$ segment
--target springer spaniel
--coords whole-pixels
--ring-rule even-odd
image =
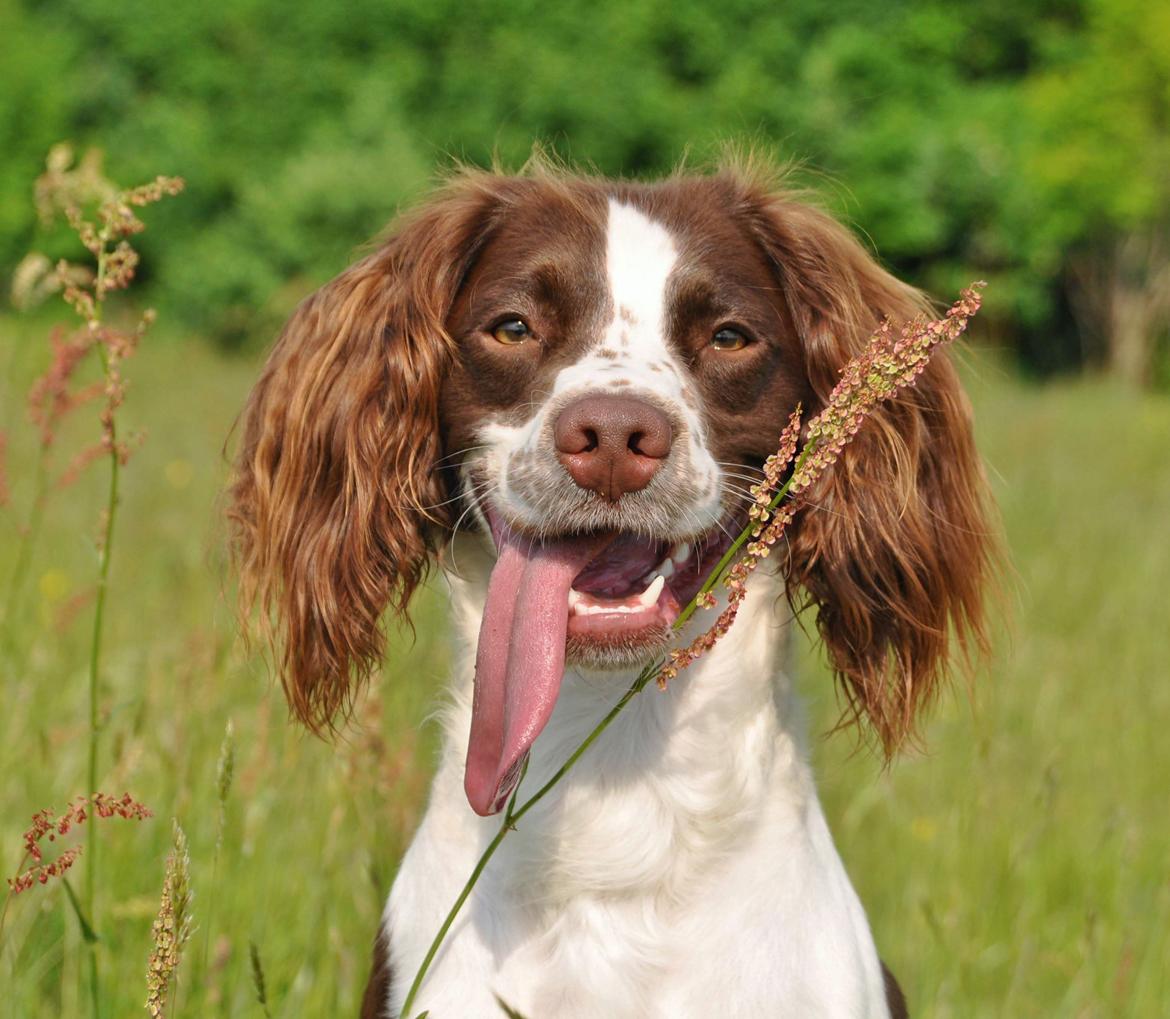
[[[329,730],[384,653],[380,623],[387,610],[401,618],[431,563],[442,567],[458,649],[439,765],[428,806],[386,905],[363,1016],[396,1016],[429,943],[490,838],[526,759],[528,791],[538,788],[621,695],[643,663],[669,645],[671,623],[746,518],[747,492],[797,401],[814,412],[883,316],[902,321],[925,307],[920,295],[882,270],[845,228],[759,173],[739,166],[645,184],[578,176],[539,165],[518,176],[462,171],[370,254],[303,302],[282,334],[249,401],[232,494],[242,593],[270,625],[291,709],[313,730]],[[940,355],[908,394],[877,410],[795,519],[777,570],[756,572],[733,630],[664,692],[644,691],[500,848],[439,952],[413,1010],[437,1019],[499,1017],[496,995],[531,1019],[718,1016],[881,1017],[906,1014],[900,990],[880,962],[864,912],[835,849],[814,788],[800,711],[781,659],[793,606],[810,605],[852,716],[867,719],[888,754],[906,739],[957,651],[982,646],[989,547],[983,474],[973,443],[969,408],[951,365]],[[701,613],[676,641],[710,625]]]

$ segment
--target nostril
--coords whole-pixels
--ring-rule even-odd
[[[645,488],[670,453],[673,436],[671,424],[665,414],[647,402],[633,398],[594,394],[579,399],[562,410],[555,420],[553,434],[555,449],[563,467],[580,487],[597,492],[610,501],[616,502],[622,495]]]
[[[645,415],[645,426],[631,431],[627,443],[628,450],[639,456],[656,460],[664,459],[670,452],[673,436],[669,422],[661,414],[655,413]]]

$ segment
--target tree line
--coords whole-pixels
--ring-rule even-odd
[[[568,160],[612,174],[647,176],[671,170],[685,154],[700,162],[728,139],[755,143],[799,164],[798,177],[871,241],[891,269],[945,298],[977,274],[990,280],[986,315],[997,336],[1034,372],[1104,367],[1132,383],[1170,385],[1170,6],[1162,0],[919,0],[887,3],[739,0],[564,0],[554,4],[523,0],[365,0],[294,7],[272,0],[217,5],[180,0],[161,8],[124,0],[8,0],[0,6],[0,273],[8,274],[31,247],[50,253],[64,240],[37,223],[29,190],[52,143],[102,147],[114,178],[143,180],[159,172],[183,174],[191,187],[184,200],[159,211],[157,229],[142,243],[148,295],[188,327],[229,346],[263,345],[297,296],[346,265],[357,244],[428,188],[436,169],[456,159],[516,167],[540,139]]]

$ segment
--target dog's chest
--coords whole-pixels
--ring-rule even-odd
[[[651,894],[666,899],[682,897],[702,879],[702,871],[743,838],[756,822],[775,747],[769,707],[764,704],[731,741],[717,732],[718,718],[703,719],[707,691],[690,691],[677,697],[649,690],[619,717],[545,807],[542,803],[515,834],[511,857],[517,893],[539,891],[541,899],[551,904],[591,895]],[[533,792],[580,740],[610,695],[584,688],[567,689],[538,751],[534,754],[524,788]]]
[[[740,641],[722,643],[662,693],[650,688],[636,698],[545,800],[524,817],[486,869],[417,1000],[435,1016],[498,1016],[495,994],[532,1019],[598,1019],[773,1014],[783,995],[797,1003],[815,985],[814,1001],[845,994],[835,1015],[882,1015],[856,1006],[871,996],[860,979],[881,982],[868,930],[819,813],[786,681],[776,673],[778,629],[770,616],[775,592],[758,590],[744,603]],[[400,871],[387,912],[392,953],[403,974],[411,974],[500,819],[476,818],[467,807],[461,783],[472,692],[465,682],[444,719],[447,744],[426,817]],[[614,679],[567,674],[554,714],[537,742],[518,797],[531,796],[567,758],[619,696]],[[397,986],[392,1003],[399,1006],[406,987]]]
[[[662,717],[666,704],[653,693],[630,714],[550,809],[521,827],[494,877],[504,901],[529,904],[509,914],[520,944],[500,968],[500,987],[526,988],[525,1002],[532,1015],[578,1016],[655,1014],[663,989],[688,969],[697,945],[696,933],[708,925],[701,913],[718,907],[714,887],[725,886],[731,901],[743,901],[751,889],[729,887],[729,860],[735,847],[750,844],[761,821],[760,793],[772,764],[772,752],[762,754],[751,731],[716,755],[690,727]],[[545,761],[534,759],[529,778],[538,778]],[[572,694],[565,728],[572,731]],[[558,743],[555,718],[550,743]]]

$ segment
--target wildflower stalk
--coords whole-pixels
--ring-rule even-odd
[[[116,817],[141,821],[151,816],[150,810],[127,793],[119,798],[99,792],[94,797],[80,796],[58,816],[50,809],[42,809],[33,815],[31,825],[23,834],[24,853],[14,876],[7,879],[8,892],[0,912],[0,945],[8,909],[12,898],[38,884],[47,884],[51,879],[61,878],[66,887],[85,940],[90,943],[96,938],[85,914],[64,876],[82,853],[84,847],[79,844],[65,849],[46,863],[44,843],[55,843],[75,828],[97,820]]]
[[[410,1009],[440,946],[484,870],[511,830],[568,772],[634,698],[655,678],[662,689],[676,674],[713,646],[734,621],[738,607],[746,594],[746,581],[795,515],[795,498],[812,486],[832,465],[878,403],[891,398],[918,378],[936,347],[957,338],[980,307],[982,283],[975,283],[941,320],[917,319],[907,324],[896,337],[888,320],[879,325],[866,349],[846,366],[824,409],[809,422],[804,444],[798,455],[802,408],[797,406],[781,436],[778,450],[765,462],[762,482],[751,489],[754,500],[748,524],[732,542],[699,589],[671,625],[678,633],[699,608],[715,606],[714,588],[721,583],[729,589],[728,604],[712,627],[687,646],[645,666],[616,704],[536,793],[517,807],[527,763],[509,801],[502,824],[482,854],[431,943],[404,1000],[401,1016],[411,1019]]]
[[[98,547],[97,586],[88,660],[87,800],[90,817],[100,815],[103,797],[98,793],[100,722],[99,701],[103,638],[119,492],[120,470],[130,456],[131,446],[119,436],[116,415],[126,390],[119,369],[120,362],[132,354],[155,314],[146,310],[135,329],[126,331],[110,327],[104,321],[105,302],[110,293],[130,286],[139,258],[127,239],[145,228],[133,210],[182,191],[181,179],[160,177],[143,186],[120,191],[100,174],[100,153],[89,153],[77,169],[69,169],[74,156],[68,146],[58,146],[49,154],[46,171],[37,182],[38,207],[46,222],[61,212],[96,264],[96,272],[61,260],[46,279],[61,295],[82,323],[67,339],[62,331],[53,335],[54,358],[51,367],[30,393],[30,415],[41,432],[41,450],[31,523],[39,526],[47,491],[47,455],[61,417],[99,391],[95,388],[71,393],[69,385],[73,371],[95,347],[102,366],[101,442],[78,455],[62,477],[63,484],[94,459],[108,458],[109,473]],[[96,831],[90,830],[76,852],[85,851],[86,879],[78,916],[90,930],[97,930],[98,840]],[[14,602],[24,581],[36,531],[31,529],[19,554],[8,597],[5,625],[11,631]],[[101,996],[95,938],[88,938],[91,1012],[98,1019]],[[38,255],[39,265],[47,271],[48,260]],[[96,216],[88,217],[96,205]]]
[[[87,788],[93,798],[98,785],[98,757],[100,730],[99,707],[99,682],[104,620],[112,545],[117,508],[120,460],[115,417],[111,410],[102,417],[108,445],[110,465],[103,530],[99,547],[99,562],[88,670],[88,719]],[[97,882],[98,845],[95,825],[87,832],[86,878],[83,903],[87,920],[95,930],[98,926],[95,901]],[[106,249],[110,239],[104,228],[99,237],[102,246],[98,258],[98,268],[88,327],[93,334],[100,328],[106,287]],[[95,944],[89,944],[89,959],[92,1014],[95,1019],[99,1016],[99,978]],[[98,345],[107,391],[114,383],[111,356],[104,345]]]

